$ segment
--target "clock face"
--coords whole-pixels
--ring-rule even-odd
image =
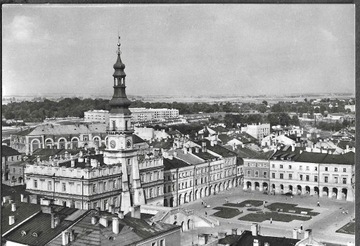
[[[113,140],[110,141],[110,146],[111,148],[115,148],[116,146],[116,142]]]
[[[126,143],[126,147],[129,148],[131,147],[131,143],[132,144],[130,139],[128,139]]]

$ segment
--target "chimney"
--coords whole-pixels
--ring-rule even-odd
[[[64,246],[69,244],[69,232],[67,231],[63,231],[62,234],[62,245]]]
[[[123,211],[119,211],[118,216],[120,219],[124,219],[124,215]]]
[[[91,224],[94,225],[97,223],[97,218],[94,216],[92,216],[91,219]]]
[[[108,208],[108,212],[114,214],[115,210],[114,212],[114,205],[109,205]]]
[[[251,226],[251,231],[253,236],[257,236],[259,233],[259,225],[257,223],[253,223]]]
[[[206,234],[199,234],[198,237],[198,245],[206,245],[208,242],[208,235]]]
[[[226,237],[226,232],[218,232],[218,238],[221,239]]]
[[[15,216],[14,215],[10,215],[9,218],[9,225],[13,225],[15,222]]]
[[[16,211],[16,205],[17,204],[13,203],[11,205],[11,211],[14,212]]]
[[[75,159],[72,159],[71,162],[71,167],[74,168],[75,166]]]
[[[117,217],[112,217],[112,230],[114,234],[119,234],[119,218]]]
[[[210,143],[211,146],[214,146],[215,145],[214,140],[211,140]]]
[[[206,152],[206,142],[204,142],[206,141],[202,142],[202,152]]]
[[[187,149],[184,145],[183,149],[183,153],[186,154],[187,154]]]
[[[293,239],[298,239],[298,230],[299,229],[295,228],[293,230]]]
[[[237,235],[237,228],[233,228],[232,231],[232,235]]]
[[[177,157],[177,152],[175,150],[173,153],[173,157]]]
[[[140,219],[141,215],[140,210],[140,206],[138,205],[136,206],[130,207],[131,217]]]
[[[304,238],[308,238],[312,236],[312,229],[308,229],[306,230],[305,230],[304,234]]]
[[[20,202],[24,202],[24,194],[20,194]]]
[[[259,240],[258,239],[254,239],[253,242],[253,246],[259,246]]]
[[[75,230],[73,229],[71,230],[70,230],[69,234],[69,238],[70,242],[74,241],[75,237]]]
[[[101,217],[99,221],[99,223],[105,227],[108,227],[108,222],[107,217]]]
[[[30,203],[35,204],[37,204],[37,195],[33,194],[29,195],[30,199]]]
[[[195,149],[195,153],[199,153],[199,147],[196,146]]]
[[[265,241],[264,246],[270,246],[270,243],[266,242]]]

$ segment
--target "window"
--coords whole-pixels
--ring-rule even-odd
[[[328,167],[325,167],[325,171],[328,171]]]
[[[80,193],[81,191],[81,185],[79,184],[77,184],[77,193]]]
[[[160,187],[157,187],[157,194],[159,197],[160,193]]]
[[[346,172],[346,168],[343,168],[343,172]]]
[[[62,191],[65,192],[66,192],[66,183],[62,183]]]
[[[328,183],[328,177],[326,175],[324,178],[324,182],[327,183]]]
[[[38,188],[38,184],[37,180],[34,180],[34,188]]]
[[[299,169],[300,170],[302,170],[302,166],[300,164]]]
[[[292,165],[289,165],[289,169],[292,169]]]
[[[130,165],[131,165],[131,159],[127,159],[127,164]]]
[[[306,175],[306,181],[307,181],[311,180],[309,179],[309,175]]]
[[[153,189],[151,187],[149,190],[149,198],[153,197]]]
[[[52,181],[48,181],[48,190],[51,191],[52,189]]]
[[[289,180],[293,179],[292,178],[292,174],[289,174]]]
[[[314,170],[317,171],[317,167],[315,166]]]
[[[267,172],[264,172],[263,175],[264,178],[268,177],[267,176]]]
[[[347,184],[347,178],[343,178],[343,184]]]
[[[251,171],[249,170],[247,170],[247,176],[250,176],[251,175]]]
[[[334,172],[338,172],[338,168],[334,168]]]
[[[314,176],[314,182],[318,182],[318,177],[316,176]]]
[[[275,173],[272,173],[272,178],[275,178]]]
[[[334,177],[334,183],[338,183],[338,177]]]
[[[306,170],[309,171],[309,166],[306,166]]]
[[[159,245],[160,246],[165,246],[165,244],[164,239],[161,239]]]
[[[275,164],[272,164],[272,168],[275,168]]]
[[[93,205],[93,209],[96,209],[97,207],[97,202],[94,202]]]
[[[301,182],[303,179],[303,175],[299,174],[301,175],[299,177]]]
[[[92,192],[95,193],[96,193],[96,184],[93,184],[92,188]]]
[[[283,179],[284,174],[282,173],[280,173],[280,179]]]
[[[281,170],[283,167],[283,165],[281,163],[280,166]]]
[[[106,191],[106,182],[103,182],[103,191]]]
[[[156,246],[156,242],[154,242],[150,245],[155,246]]]
[[[257,171],[255,171],[255,177],[258,177],[259,176],[259,172]]]

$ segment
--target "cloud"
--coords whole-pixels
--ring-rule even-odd
[[[49,33],[41,29],[41,26],[37,23],[36,19],[28,16],[19,15],[21,16],[15,16],[13,20],[6,28],[7,34],[9,34],[5,38],[6,41],[21,43],[41,43],[46,42],[51,40]]]

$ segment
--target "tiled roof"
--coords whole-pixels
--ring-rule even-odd
[[[241,235],[240,239],[235,243],[231,245],[236,246],[253,246],[254,242],[254,239],[257,239],[259,243],[259,246],[263,246],[266,242],[270,244],[270,245],[283,246],[294,246],[299,240],[300,239],[296,239],[281,237],[277,237],[265,236],[261,235],[253,236],[251,231],[244,231]]]
[[[224,157],[232,157],[236,156],[236,152],[235,154],[234,152],[219,145],[210,146],[212,145],[206,147],[208,148],[208,149]]]
[[[349,152],[344,154],[338,155],[332,155],[328,154],[323,160],[322,163],[337,164],[343,164],[354,165],[355,163],[355,153],[353,152]]]
[[[67,229],[74,222],[62,219],[67,215],[65,214],[60,215],[60,221],[59,225],[54,228],[51,228],[51,215],[47,213],[40,213],[35,216],[25,223],[21,225],[12,232],[5,237],[7,240],[33,246],[41,246],[46,244],[61,233],[63,231]],[[25,231],[26,235],[21,236],[21,231]],[[34,236],[33,233],[37,233],[37,236]]]
[[[321,163],[323,161],[327,154],[323,153],[319,153],[307,152],[304,151],[295,158],[295,161],[300,162],[304,162]]]
[[[349,146],[349,148],[356,147],[356,145],[355,141],[345,141],[341,140],[340,142],[339,140],[338,147],[339,147],[343,149],[346,149],[346,146]]]
[[[2,207],[1,212],[1,220],[2,234],[8,231],[13,228],[14,228],[25,220],[32,216],[41,211],[41,206],[37,204],[23,203],[22,203],[18,200],[19,201],[15,201],[16,207],[16,211],[14,212],[11,211],[11,204],[7,203]],[[14,214],[15,218],[15,222],[13,225],[9,225],[9,216]],[[20,235],[17,236],[20,237]]]
[[[22,136],[28,135],[32,136],[45,135],[69,135],[74,134],[72,135],[83,134],[88,134],[96,132],[103,133],[107,132],[106,131],[106,124],[104,123],[94,123],[90,124],[81,124],[59,125],[55,125],[51,124],[39,125],[34,128],[25,130],[18,133],[15,135],[24,135]]]
[[[180,149],[175,150],[175,151],[177,154],[177,158],[187,163],[192,165],[197,164],[204,163],[204,160],[194,155],[188,153],[186,154]]]
[[[167,140],[166,142],[164,141],[159,141],[153,142],[149,145],[152,146],[154,148],[161,149],[159,148],[166,149],[170,149],[173,145],[173,140]]]
[[[158,235],[167,231],[180,228],[178,226],[171,225],[160,223],[156,223],[152,225],[148,224],[145,220],[125,216],[124,219],[119,219],[119,234],[114,234],[112,230],[112,217],[117,216],[106,212],[100,212],[91,210],[88,214],[72,227],[75,233],[75,240],[70,244],[76,246],[96,246],[100,245],[104,246],[111,245],[120,245],[124,246],[129,245],[134,245],[138,242]],[[93,216],[100,217],[98,215],[105,216],[108,221],[108,225],[106,228],[98,222],[95,224],[90,223]],[[61,245],[61,235],[53,241],[51,245]]]
[[[198,157],[204,160],[212,160],[217,159],[219,158],[207,152],[198,151],[200,152],[196,153],[194,150],[193,153],[193,154]]]
[[[1,148],[1,155],[4,156],[10,156],[21,155],[18,151],[8,146],[2,145]]]
[[[173,159],[164,158],[163,160],[164,170],[177,169],[175,168],[187,167],[190,165],[185,162],[181,160],[174,157]]]
[[[134,144],[146,142],[146,141],[135,134],[133,134],[133,142]]]

